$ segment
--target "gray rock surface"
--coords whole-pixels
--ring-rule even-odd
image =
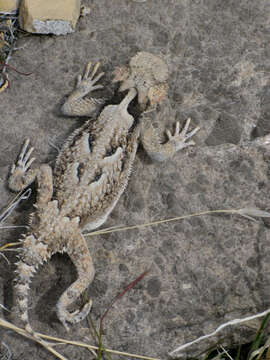
[[[1,130],[0,182],[1,204],[5,204],[14,196],[8,191],[6,179],[10,165],[14,160],[24,139],[29,136],[35,148],[36,163],[53,162],[57,153],[50,143],[60,146],[69,133],[80,124],[81,120],[64,118],[59,111],[63,99],[72,89],[75,76],[80,73],[87,61],[101,61],[106,74],[103,82],[107,89],[99,93],[111,99],[118,88],[110,83],[113,68],[128,61],[139,50],[149,51],[164,57],[170,68],[169,97],[160,110],[165,112],[163,126],[173,127],[176,118],[183,121],[190,116],[194,126],[199,125],[202,129],[196,136],[197,147],[183,150],[171,160],[161,164],[152,163],[141,149],[138,154],[133,173],[127,190],[105,226],[134,224],[207,210],[253,207],[270,210],[269,199],[269,146],[258,145],[258,138],[270,132],[269,117],[269,68],[269,2],[265,0],[252,1],[194,0],[150,0],[145,2],[92,0],[90,15],[80,19],[76,32],[65,37],[39,36],[28,36],[21,39],[18,45],[21,49],[13,56],[11,64],[21,71],[34,71],[31,76],[25,77],[10,72],[11,89],[0,94]],[[270,237],[268,221],[253,222],[237,216],[216,215],[199,217],[153,227],[88,238],[96,269],[96,276],[87,294],[93,298],[92,318],[96,322],[116,295],[142,272],[150,267],[148,275],[113,306],[104,323],[104,343],[111,348],[164,359],[175,347],[212,331],[223,322],[257,313],[270,307]],[[30,316],[34,329],[48,334],[93,342],[86,321],[73,327],[68,335],[56,320],[54,306],[61,293],[77,276],[68,256],[57,255],[45,266],[40,268],[32,284]],[[15,359],[54,359],[45,350],[0,328],[0,336],[13,352]],[[9,253],[10,266],[0,256],[0,303],[10,308],[12,304],[12,283],[15,257]],[[235,343],[251,341],[260,322],[253,322],[240,327],[226,330],[223,344],[230,346]],[[8,224],[25,224],[32,205],[29,201],[20,206],[8,220]],[[70,359],[89,359],[89,353],[85,350],[68,346],[58,346],[57,350]],[[19,239],[20,230],[1,230],[1,244]],[[206,348],[206,342],[196,345],[197,354]]]

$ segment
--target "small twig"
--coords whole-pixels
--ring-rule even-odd
[[[8,63],[11,58],[11,56],[14,50],[14,39],[13,41],[12,39],[13,43],[9,48],[8,54],[5,59],[5,63],[8,64]],[[7,67],[4,67],[2,70],[2,74],[4,74],[6,71]]]
[[[28,76],[32,74],[33,74],[33,72],[27,73],[22,72],[18,70],[14,67],[6,63],[0,62],[0,66],[4,67],[2,68],[6,67],[16,72],[21,75]]]

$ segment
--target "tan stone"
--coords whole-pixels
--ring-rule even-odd
[[[29,32],[46,34],[51,33],[58,35],[62,34],[66,34],[74,31],[76,23],[80,14],[80,0],[22,0],[19,12],[19,20],[21,28]]]
[[[19,1],[21,0],[0,0],[0,13],[12,13],[17,11],[19,5]]]

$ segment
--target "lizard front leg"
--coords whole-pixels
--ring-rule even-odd
[[[30,142],[28,138],[24,144],[20,153],[18,157],[18,161],[12,165],[8,181],[8,185],[11,190],[17,192],[24,190],[27,187],[34,181],[37,175],[38,170],[30,169],[31,165],[35,159],[30,157],[34,149],[34,147],[28,148]]]
[[[8,181],[8,185],[11,190],[18,192],[23,190],[36,180],[38,185],[37,194],[37,206],[42,205],[48,203],[51,199],[53,191],[53,187],[52,170],[50,166],[45,164],[41,165],[40,168],[32,169],[31,168],[32,163],[35,161],[35,157],[31,158],[31,155],[34,149],[33,147],[29,147],[30,140],[28,138],[24,144],[20,153],[18,157],[18,161],[12,165]]]
[[[82,77],[80,74],[77,78],[77,83],[73,92],[69,96],[63,105],[61,111],[62,109],[63,114],[71,116],[90,116],[94,114],[103,105],[104,101],[100,99],[90,98],[85,98],[86,95],[95,90],[103,88],[101,84],[95,85],[104,74],[103,72],[96,75],[98,69],[101,63],[96,63],[91,73],[90,72],[92,65],[90,61],[86,67]]]
[[[160,135],[157,129],[153,127],[150,119],[144,116],[141,125],[141,134],[140,139],[144,148],[150,157],[154,160],[159,161],[163,161],[173,156],[177,151],[182,149],[186,147],[195,145],[194,141],[186,141],[196,134],[200,127],[197,127],[188,133],[188,129],[190,124],[190,117],[187,121],[182,131],[180,131],[180,124],[178,121],[173,136],[170,131],[166,129],[166,133],[168,137],[168,141],[166,143],[162,144],[160,140]]]

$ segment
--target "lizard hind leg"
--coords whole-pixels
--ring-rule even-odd
[[[65,291],[61,296],[56,306],[57,310],[57,314],[59,319],[68,332],[69,328],[68,323],[74,324],[83,320],[87,316],[91,309],[92,301],[88,300],[82,308],[82,309],[71,312],[68,311],[68,307],[74,303],[77,298],[79,298],[93,280],[95,272],[91,256],[90,254],[85,240],[79,231],[78,231],[73,241],[69,241],[68,244],[67,252],[75,266],[77,271],[78,279],[68,287]]]
[[[37,239],[34,235],[30,234],[22,240],[23,245],[22,252],[20,257],[20,261],[17,262],[17,266],[16,273],[17,273],[15,289],[15,299],[16,305],[15,309],[18,314],[20,319],[23,323],[25,330],[29,333],[34,336],[34,332],[29,322],[28,311],[28,302],[30,286],[32,278],[36,272],[38,267],[46,261],[49,256],[47,245]]]

